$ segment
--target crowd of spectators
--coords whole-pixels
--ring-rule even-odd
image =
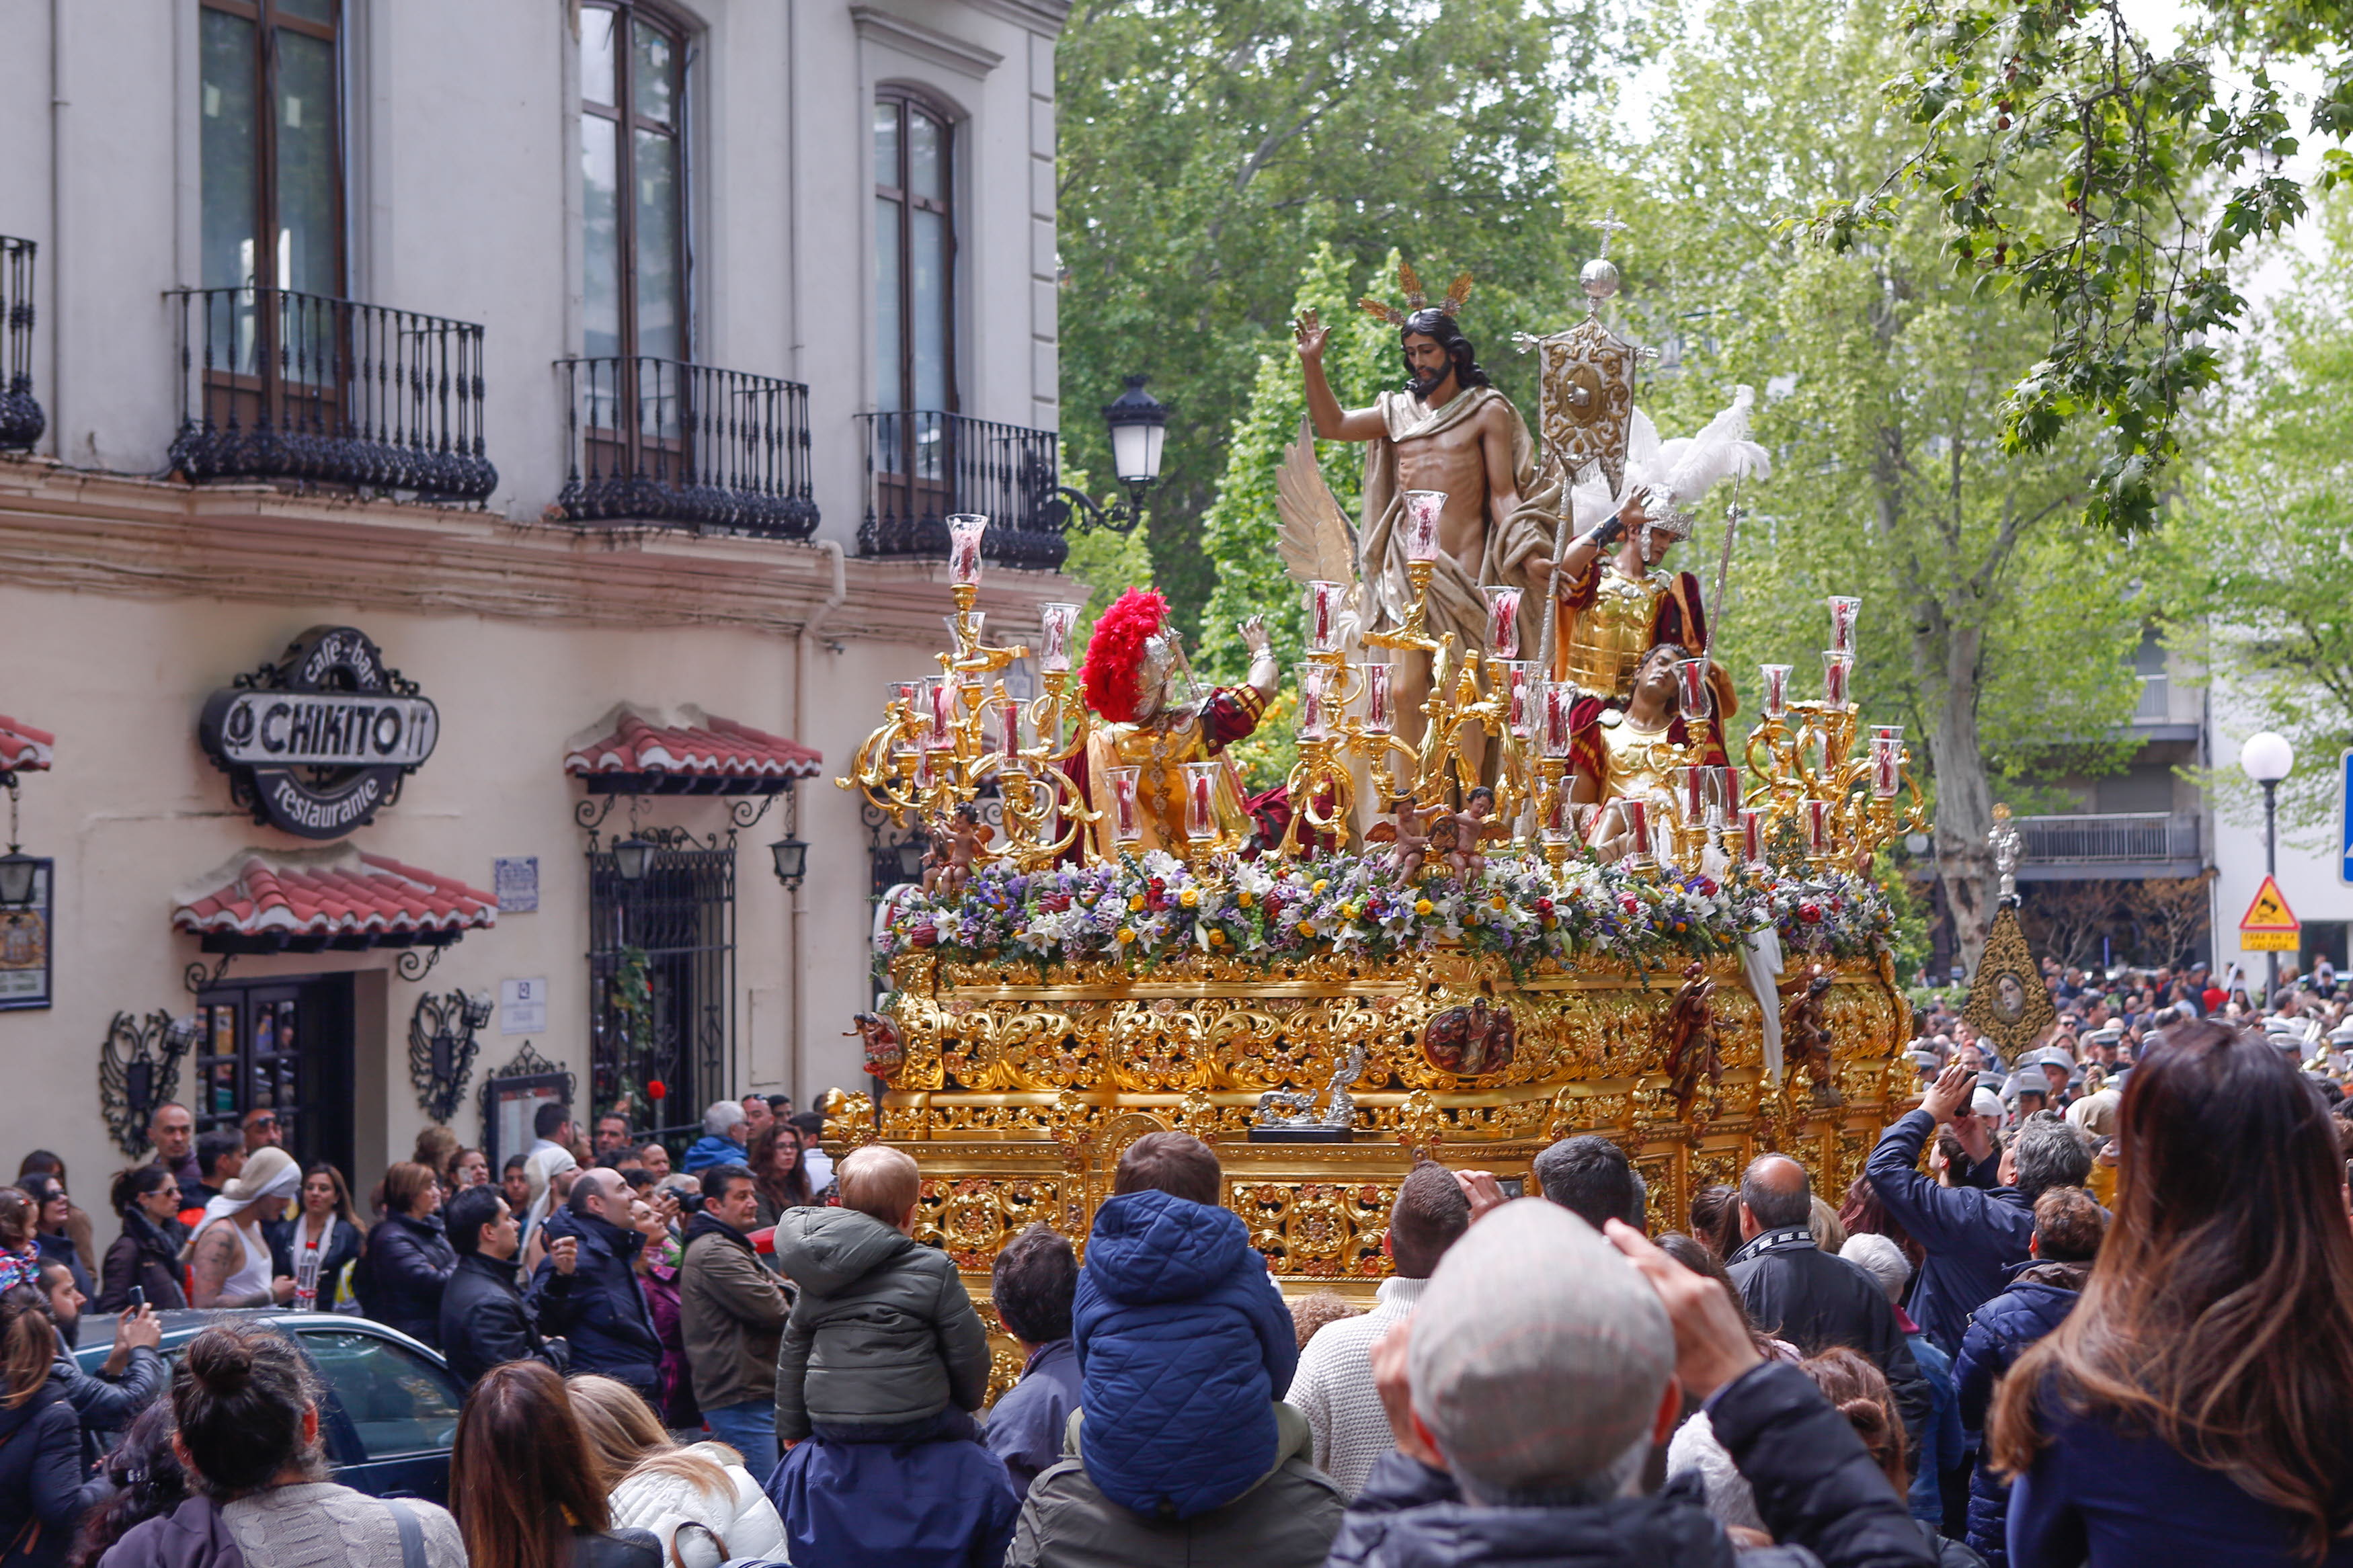
[[[2005,1063],[1957,1019],[1925,1013],[1918,1102],[1893,1119],[1844,1192],[1817,1194],[1806,1163],[1772,1152],[1694,1197],[1677,1231],[1620,1144],[1584,1134],[1544,1149],[1519,1182],[1424,1161],[1398,1183],[1379,1243],[1388,1266],[1376,1293],[1286,1298],[1226,1193],[1217,1149],[1181,1131],[1149,1131],[1125,1146],[1082,1247],[1043,1224],[1010,1235],[988,1274],[987,1323],[955,1261],[923,1233],[923,1171],[906,1152],[878,1142],[818,1161],[822,1123],[760,1100],[714,1103],[677,1166],[622,1119],[543,1107],[531,1147],[499,1170],[436,1128],[371,1188],[364,1226],[343,1172],[295,1163],[269,1116],[247,1117],[232,1148],[172,1105],[153,1118],[154,1158],[110,1184],[118,1233],[101,1251],[55,1156],[36,1151],[0,1203],[0,1552],[37,1568],[718,1568],[732,1561],[892,1568],[1569,1564],[2063,1568],[2187,1562],[2353,1568],[2353,1107],[2333,1091],[2344,1025],[2333,979],[2284,988],[2286,1007],[2237,1016],[2199,972],[2105,991],[2057,969],[2054,1042]],[[185,1305],[363,1312],[438,1350],[470,1391],[455,1432],[448,1505],[363,1496],[328,1476],[315,1373],[266,1315],[217,1320],[162,1359],[156,1311]],[[113,1325],[104,1358],[77,1353],[92,1303]]]

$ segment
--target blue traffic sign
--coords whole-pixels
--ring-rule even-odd
[[[2353,886],[2353,749],[2348,749],[2340,757],[2340,880]]]

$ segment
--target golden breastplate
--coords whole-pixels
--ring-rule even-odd
[[[1664,574],[1650,574],[1641,579],[1628,579],[1613,570],[1602,571],[1592,606],[1578,615],[1567,656],[1567,678],[1588,693],[1621,702],[1630,697],[1634,675],[1651,643],[1656,604],[1668,584]]]
[[[1607,772],[1600,789],[1603,802],[1629,796],[1644,797],[1657,792],[1672,793],[1671,769],[1676,750],[1667,745],[1667,731],[1640,731],[1628,721],[1601,729]]]

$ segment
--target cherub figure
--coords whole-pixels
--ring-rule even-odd
[[[1493,789],[1481,784],[1471,791],[1461,810],[1440,814],[1432,826],[1431,850],[1443,857],[1457,879],[1468,884],[1482,875],[1488,862],[1480,846],[1487,839],[1509,837],[1509,826],[1494,819],[1495,797]]]
[[[904,1047],[895,1025],[887,1016],[860,1010],[852,1014],[852,1030],[845,1032],[845,1038],[853,1036],[861,1041],[864,1069],[871,1075],[890,1080],[904,1064]]]
[[[1667,1044],[1664,1068],[1679,1114],[1688,1117],[1703,1072],[1712,1085],[1720,1085],[1723,1068],[1713,1017],[1714,982],[1705,977],[1705,964],[1694,959],[1683,972],[1684,980],[1664,1019]]]
[[[968,802],[959,804],[949,816],[935,824],[931,851],[927,854],[922,886],[926,895],[951,899],[959,896],[971,878],[972,868],[990,834],[980,823],[976,807]]]
[[[1411,794],[1399,794],[1391,805],[1392,821],[1376,825],[1366,835],[1367,843],[1389,845],[1388,862],[1390,872],[1401,882],[1411,883],[1419,877],[1430,855],[1432,844],[1431,830]]]

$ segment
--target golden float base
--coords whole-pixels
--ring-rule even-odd
[[[1124,1150],[1147,1131],[1183,1129],[1214,1143],[1225,1170],[1227,1205],[1244,1218],[1287,1290],[1328,1288],[1366,1300],[1388,1269],[1382,1239],[1398,1184],[1419,1157],[1528,1184],[1532,1158],[1558,1137],[1593,1131],[1621,1143],[1646,1181],[1652,1232],[1685,1228],[1691,1195],[1711,1184],[1732,1184],[1754,1154],[1778,1149],[1807,1165],[1821,1195],[1837,1204],[1907,1082],[1897,1054],[1910,1033],[1909,1008],[1886,958],[1840,962],[1816,1016],[1831,1041],[1829,1082],[1794,1063],[1776,1086],[1765,1068],[1760,1009],[1734,958],[1708,962],[1721,1079],[1698,1077],[1681,1101],[1667,1077],[1669,1013],[1684,974],[1609,963],[1515,975],[1494,955],[1441,952],[1377,961],[1325,954],[1267,971],[1208,958],[1134,973],[1105,963],[1041,973],[1028,963],[946,963],[920,952],[895,961],[892,1016],[903,1049],[878,1109],[862,1094],[836,1100],[827,1135],[849,1146],[883,1139],[916,1157],[923,1172],[916,1236],[955,1258],[988,1321],[987,1272],[1000,1246],[1032,1221],[1047,1222],[1082,1245]],[[1246,1135],[1261,1095],[1271,1089],[1321,1092],[1355,1047],[1366,1055],[1355,1086],[1355,1136],[1348,1144],[1250,1142]],[[1510,1047],[1465,1061],[1447,1026],[1451,1010],[1481,1005],[1511,1020]],[[1776,1001],[1794,1038],[1803,994]],[[1433,1021],[1443,1044],[1423,1044]]]

